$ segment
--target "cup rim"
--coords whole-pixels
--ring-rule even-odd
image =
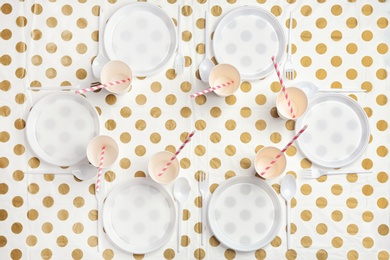
[[[167,151],[163,150],[165,151],[160,151],[153,154],[148,163],[148,173],[151,179],[156,182],[156,183],[166,185],[164,184],[169,184],[173,182],[178,178],[180,171],[180,163],[177,157],[173,160],[172,164],[176,164],[177,162],[178,169],[176,173],[175,174],[174,178],[168,181],[163,181],[159,180],[155,174],[151,174],[152,170],[151,169],[151,160],[156,156],[160,154],[169,154],[170,158],[175,155],[174,154],[173,152]]]
[[[283,158],[286,162],[283,167],[283,168],[279,174],[273,175],[269,177],[265,176],[268,174],[260,175],[260,174],[263,169],[258,169],[256,164],[257,158],[261,152],[265,150],[266,149],[275,149],[281,152],[281,149],[271,145],[272,146],[265,146],[263,147],[256,153],[254,161],[254,165],[256,173],[261,177],[265,179],[274,179],[282,175],[285,170],[287,166],[287,158],[284,152],[282,155],[278,160],[282,159]]]

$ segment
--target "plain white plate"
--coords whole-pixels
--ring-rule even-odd
[[[91,139],[99,134],[100,130],[99,118],[96,110],[84,97],[70,93],[54,93],[45,96],[36,103],[31,110],[27,119],[26,126],[26,135],[31,148],[39,158],[49,163],[60,166],[67,166],[74,165],[86,158],[86,147]]]
[[[177,36],[175,26],[171,18],[159,7],[155,5],[147,3],[138,2],[126,5],[121,8],[111,16],[106,25],[104,32],[104,44],[107,55],[112,60],[121,60],[127,63],[131,69],[134,76],[148,76],[159,71],[165,66],[172,56],[175,51],[177,42]]]
[[[357,102],[348,96],[333,93],[319,94],[312,99],[306,112],[303,116],[297,119],[295,128],[297,132],[305,125],[309,126],[297,141],[298,146],[301,152],[313,163],[320,166],[331,168],[337,168],[345,166],[357,160],[367,147],[370,136],[370,132],[368,119],[364,111]]]
[[[279,231],[281,226],[281,206],[276,193],[266,182],[259,178],[255,177],[234,177],[219,185],[211,197],[208,209],[208,219],[211,230],[219,241],[226,246],[232,249],[240,251],[253,251],[262,248],[271,242],[275,237]]]
[[[225,63],[230,64],[236,67],[240,73],[242,78],[247,80],[260,79],[265,77],[274,71],[273,65],[271,57],[275,55],[275,59],[279,64],[282,60],[286,49],[286,42],[284,32],[277,19],[270,13],[262,8],[250,6],[244,6],[233,10],[226,14],[219,22],[215,30],[213,38],[213,46],[216,59],[219,63]]]
[[[176,220],[175,208],[174,203],[172,198],[162,186],[147,178],[135,178],[116,187],[109,194],[105,201],[103,211],[103,220],[104,228],[108,236],[114,244],[125,251],[137,254],[144,254],[156,250],[168,242],[173,233]]]

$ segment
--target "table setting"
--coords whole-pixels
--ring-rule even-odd
[[[390,194],[388,142],[390,138],[387,115],[390,111],[388,80],[390,40],[387,36],[390,6],[386,0],[369,2],[351,1],[336,3],[332,1],[176,0],[125,1],[114,0],[49,1],[0,1],[0,67],[0,255],[7,259],[341,259],[390,259]]]

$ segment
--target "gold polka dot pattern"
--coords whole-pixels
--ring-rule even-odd
[[[81,0],[64,3],[54,0],[37,3],[29,1],[10,1],[0,4],[0,39],[2,47],[0,53],[0,200],[0,218],[0,255],[15,259],[28,258],[33,251],[36,258],[47,259],[71,258],[76,259],[257,259],[330,259],[336,256],[341,259],[389,259],[390,251],[388,247],[389,227],[389,147],[388,116],[390,112],[388,98],[389,40],[388,36],[390,7],[387,0],[361,2],[352,0],[338,3],[322,0],[303,3],[299,1],[277,1],[199,0],[182,4],[182,31],[180,38],[185,58],[185,72],[181,77],[175,74],[172,58],[161,72],[153,76],[134,78],[130,93],[118,96],[103,90],[84,95],[99,113],[102,133],[112,136],[119,144],[120,156],[113,166],[103,170],[106,194],[127,179],[149,177],[147,166],[149,158],[155,153],[162,150],[174,152],[194,128],[198,132],[179,156],[181,176],[186,177],[192,185],[193,190],[183,212],[183,234],[180,240],[182,252],[176,252],[176,238],[175,233],[168,243],[152,253],[129,255],[115,247],[105,235],[99,241],[96,232],[98,217],[95,198],[94,180],[81,181],[73,177],[48,174],[31,176],[23,173],[29,169],[47,169],[51,166],[34,155],[25,140],[26,117],[32,105],[47,93],[27,91],[28,86],[66,86],[95,81],[90,65],[97,53],[99,7],[103,7],[105,20],[127,2],[114,0],[101,1]],[[362,106],[370,121],[371,137],[367,151],[350,167],[372,170],[370,175],[324,176],[315,180],[301,179],[300,170],[312,167],[312,163],[301,154],[298,146],[291,146],[286,152],[288,164],[285,172],[297,177],[298,191],[292,202],[292,249],[287,250],[284,225],[270,244],[254,252],[245,253],[227,248],[206,228],[206,246],[200,247],[200,236],[203,224],[200,219],[200,208],[204,206],[197,188],[200,169],[210,173],[209,197],[224,180],[237,176],[255,175],[253,160],[256,152],[265,146],[283,147],[294,134],[295,122],[280,120],[275,107],[275,96],[282,90],[274,73],[261,80],[243,81],[235,94],[225,98],[218,97],[212,93],[191,99],[188,94],[207,88],[207,84],[200,81],[198,67],[204,56],[204,11],[209,11],[210,15],[206,23],[213,31],[223,15],[245,4],[263,8],[273,14],[287,33],[289,11],[294,9],[292,50],[295,67],[295,80],[285,82],[289,86],[300,81],[310,81],[325,88],[347,88],[364,89],[367,93],[349,95]],[[177,25],[177,0],[162,0],[157,3]],[[265,180],[276,192],[280,193],[279,179]],[[97,243],[102,243],[103,252],[97,253]]]

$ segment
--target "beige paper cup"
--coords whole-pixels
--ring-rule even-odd
[[[109,167],[115,162],[118,157],[119,153],[119,148],[115,140],[112,138],[108,136],[104,135],[100,135],[95,137],[89,142],[89,143],[87,147],[87,157],[91,164],[97,167],[99,166],[102,147],[105,146],[105,153],[103,163],[103,168],[105,168]]]
[[[275,147],[270,146],[268,147],[264,147],[258,151],[255,157],[254,163],[256,172],[262,177],[266,179],[272,179],[277,177],[281,175],[284,171],[286,167],[287,162],[286,159],[285,154],[282,154],[282,155],[272,166],[264,175],[260,175],[270,163],[281,151],[281,150]]]
[[[228,86],[220,88],[214,91],[217,95],[221,97],[225,97],[231,95],[236,92],[240,85],[241,78],[240,77],[239,71],[233,66],[229,64],[219,64],[212,69],[209,76],[209,83],[210,87],[213,87],[224,84],[231,81],[234,81],[234,83]]]
[[[151,178],[156,182],[160,184],[168,184],[174,181],[178,176],[180,168],[179,162],[177,158],[175,158],[170,166],[164,171],[163,175],[159,176],[158,175],[174,155],[173,153],[166,151],[162,151],[153,155],[148,164],[148,171]]]
[[[307,96],[304,91],[296,87],[287,87],[286,90],[288,94],[294,113],[296,117],[294,119],[292,116],[284,93],[281,91],[278,95],[276,99],[276,106],[277,112],[280,118],[287,120],[295,120],[301,116],[306,112],[308,105],[308,100]]]
[[[107,87],[105,88],[110,92],[116,94],[124,94],[130,91],[131,90],[132,76],[132,72],[129,66],[125,63],[121,61],[117,60],[112,60],[114,61],[110,61],[103,66],[101,73],[101,78],[102,84],[124,79],[131,78],[131,80],[124,83],[118,84],[113,86]]]

